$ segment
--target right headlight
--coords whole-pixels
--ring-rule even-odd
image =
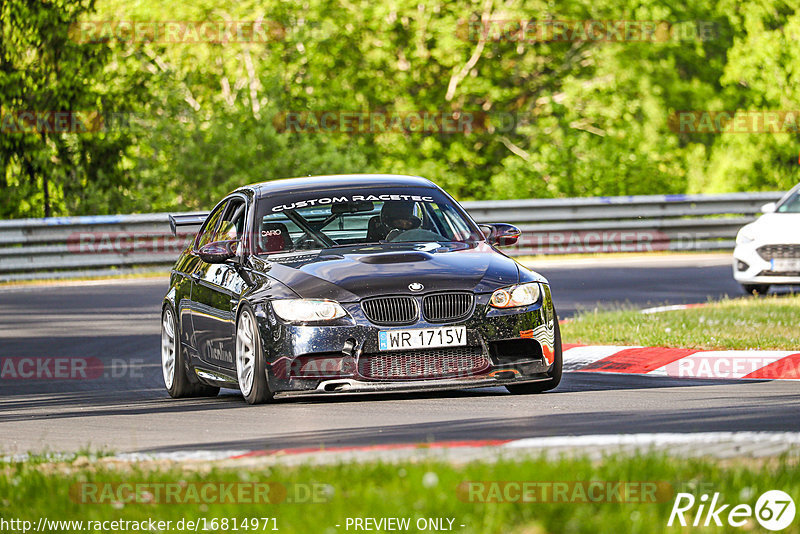
[[[752,242],[756,239],[751,229],[747,227],[744,227],[738,232],[736,240],[736,244],[746,244]]]
[[[497,308],[509,308],[527,306],[536,303],[539,299],[541,292],[540,284],[536,282],[521,284],[496,290],[492,295],[490,301],[491,306]]]
[[[338,302],[330,300],[290,299],[280,299],[271,301],[274,312],[283,320],[289,322],[310,322],[331,321],[345,316],[347,313]]]

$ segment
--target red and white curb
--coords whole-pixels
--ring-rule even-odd
[[[401,461],[415,458],[466,461],[517,457],[521,454],[561,453],[598,454],[620,452],[644,452],[652,450],[724,457],[745,456],[772,456],[800,449],[800,432],[704,432],[700,433],[663,433],[607,434],[533,437],[520,439],[448,441],[425,443],[406,443],[348,447],[312,447],[246,451],[236,450],[164,452],[160,453],[134,453],[120,454],[110,458],[117,461],[219,461],[230,460],[239,463],[243,461],[263,461],[285,464],[327,464],[351,461]]]
[[[800,379],[800,351],[708,350],[631,346],[586,346],[565,344],[563,354],[564,371],[615,373],[681,378],[712,379],[770,379],[793,380]]]
[[[705,350],[634,346],[588,346],[564,344],[563,361],[565,371],[635,374],[679,378],[714,379],[762,379],[800,380],[800,351],[754,350]],[[692,303],[652,307],[640,310],[641,314],[650,314],[704,307],[709,303]],[[561,323],[570,321],[566,319]]]

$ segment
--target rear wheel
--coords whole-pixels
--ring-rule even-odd
[[[548,371],[546,380],[526,384],[508,385],[505,387],[511,394],[530,394],[541,393],[555,388],[559,385],[562,374],[562,346],[560,328],[557,317],[554,311],[554,361],[549,371]]]
[[[161,335],[162,339],[161,348],[162,373],[167,391],[174,398],[197,397],[205,396],[214,398],[219,392],[219,388],[197,383],[192,383],[187,375],[187,367],[182,349],[181,351],[177,327],[177,322],[172,307],[167,305],[162,312],[162,324]]]
[[[251,308],[245,304],[237,322],[236,347],[236,368],[239,387],[246,401],[250,404],[261,404],[272,400],[273,396],[269,389],[266,374],[266,366],[256,320]]]
[[[770,284],[742,284],[742,287],[745,293],[753,295],[763,295],[767,293],[770,287]]]

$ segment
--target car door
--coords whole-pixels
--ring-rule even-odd
[[[210,242],[216,234],[224,209],[227,205],[227,201],[217,205],[208,216],[195,237],[189,254],[186,255],[180,269],[185,275],[187,282],[186,298],[182,298],[178,303],[178,311],[182,333],[181,339],[185,342],[193,357],[198,357],[198,344],[194,334],[193,320],[195,305],[192,293],[193,278],[201,261],[197,255],[197,251],[201,245]]]
[[[235,321],[234,310],[244,286],[243,282],[236,268],[232,263],[210,264],[200,260],[192,276],[192,299],[193,303],[192,320],[198,355],[203,362],[212,366],[228,369],[235,369],[234,357],[235,351]],[[197,244],[199,248],[213,241],[230,240],[238,240],[240,253],[244,253],[244,245],[245,223],[247,219],[247,202],[245,198],[237,195],[228,199],[221,211],[221,215],[213,232],[199,237]]]

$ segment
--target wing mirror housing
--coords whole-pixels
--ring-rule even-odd
[[[522,234],[521,230],[517,227],[513,225],[505,223],[494,223],[490,224],[480,225],[480,227],[486,237],[488,244],[499,246],[510,246],[515,245]]]
[[[237,256],[239,242],[236,240],[226,240],[224,241],[217,241],[209,243],[201,247],[198,251],[198,255],[202,261],[211,264],[222,264],[232,259]]]
[[[770,202],[761,206],[761,212],[765,214],[773,213],[776,211],[777,207],[777,203],[775,202]]]

